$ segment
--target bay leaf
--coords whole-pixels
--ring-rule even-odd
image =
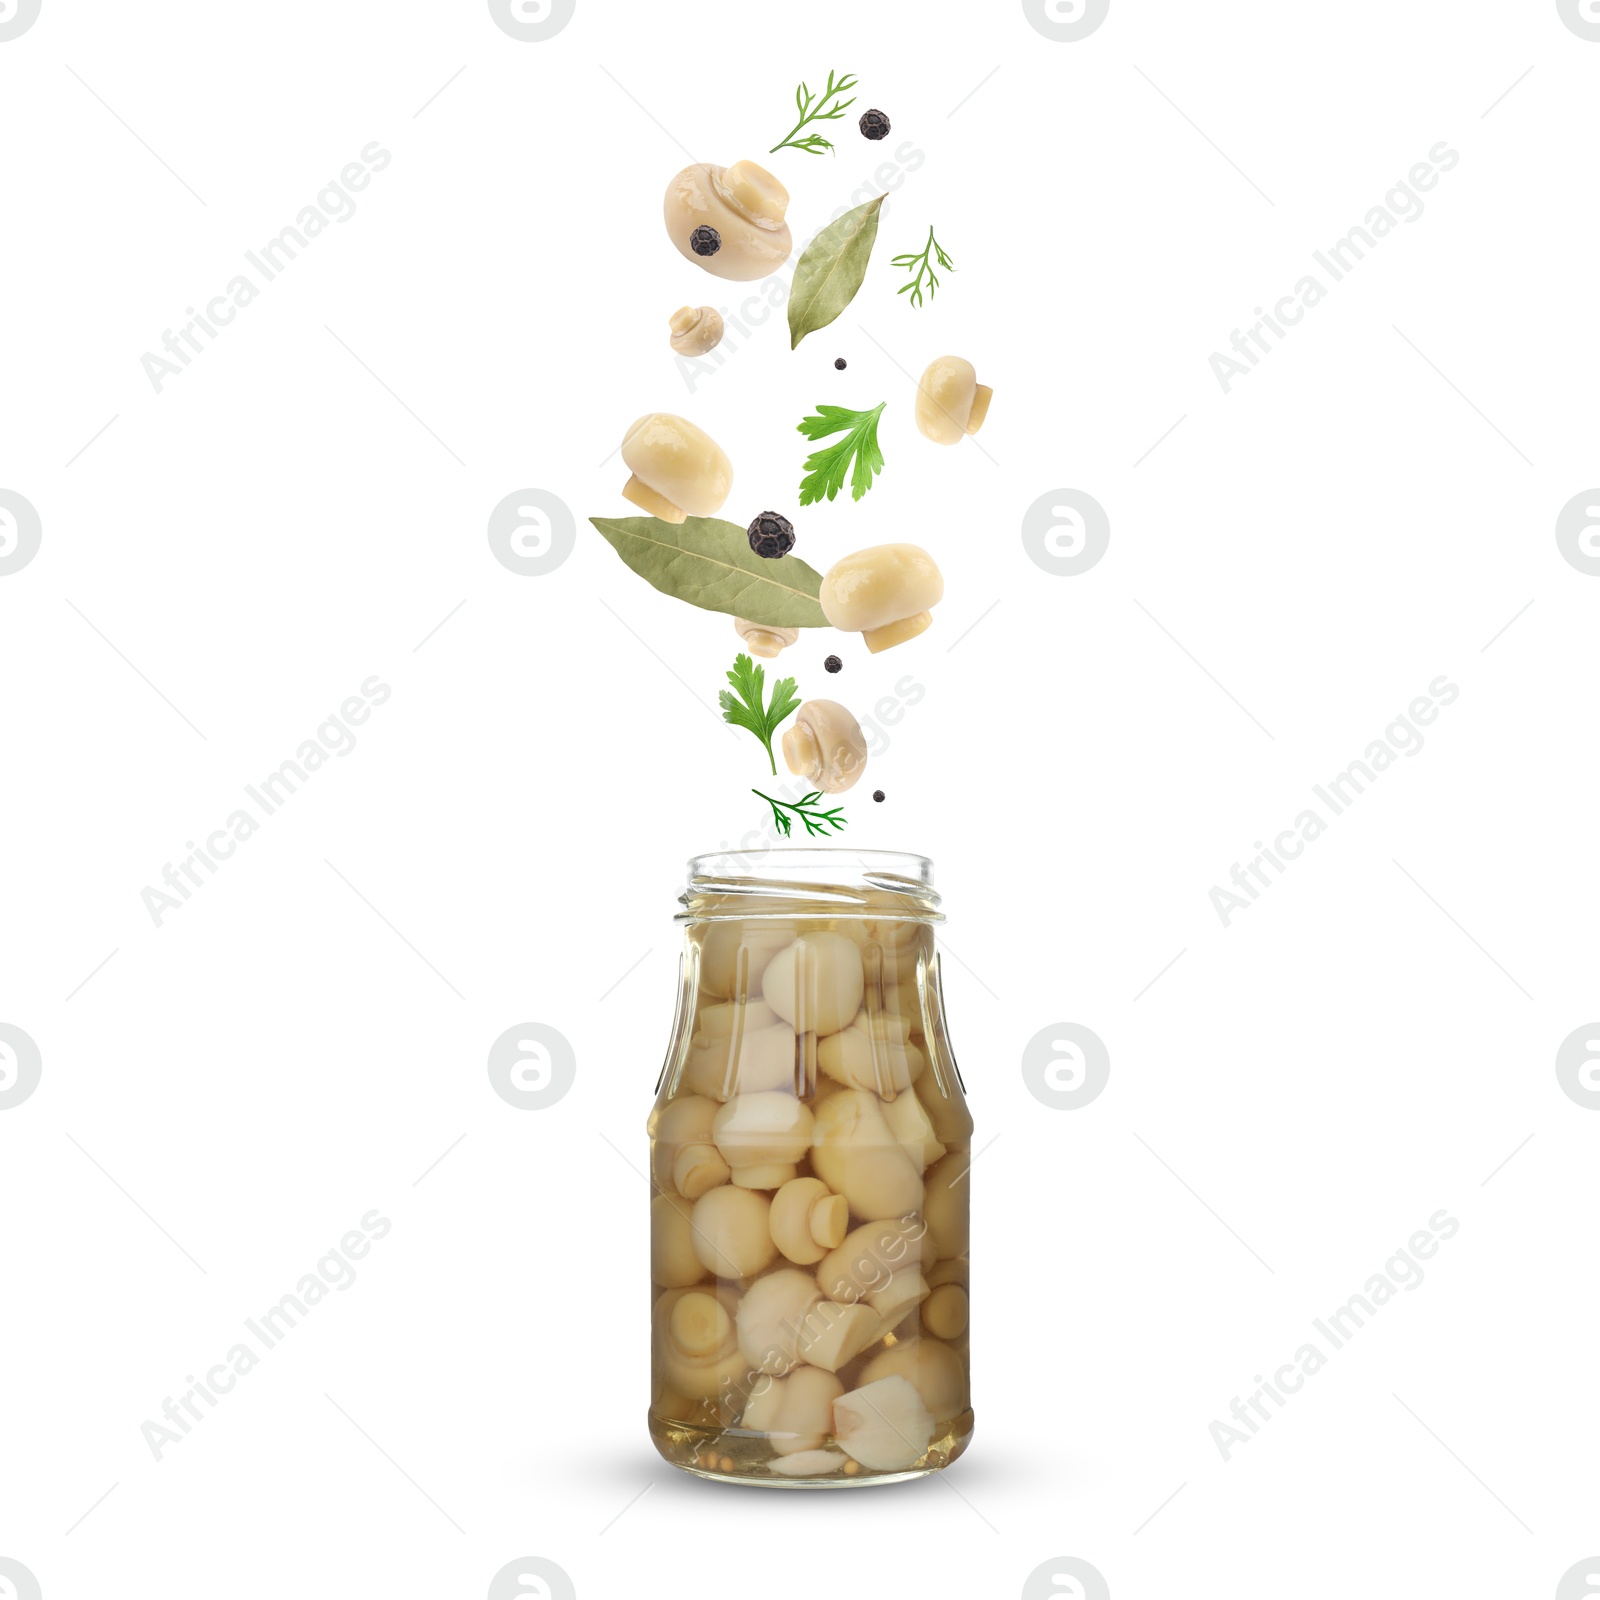
[[[766,559],[751,551],[746,528],[717,518],[691,517],[677,525],[652,517],[596,518],[589,519],[632,570],[663,593],[703,609],[722,612],[768,627],[825,627],[829,625],[818,599],[821,575],[794,555]]]
[[[854,297],[862,284],[877,234],[880,209],[886,196],[881,195],[850,211],[822,230],[801,255],[792,284],[787,308],[792,350],[805,336],[833,322]]]

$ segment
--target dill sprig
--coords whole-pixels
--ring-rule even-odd
[[[829,102],[856,86],[857,80],[847,73],[836,82],[834,74],[830,68],[826,89],[815,100],[804,81],[796,89],[796,105],[800,115],[795,126],[769,153],[788,147],[815,153],[833,149],[832,143],[817,132],[796,140],[795,135],[810,122],[841,119],[846,108],[854,103],[853,97],[829,107]]]
[[[792,821],[786,813],[792,811],[803,822],[810,836],[826,836],[830,827],[839,832],[847,825],[840,805],[825,811],[817,809],[815,803],[823,797],[821,791],[810,792],[797,802],[780,801],[758,790],[751,790],[772,807],[774,823],[785,837],[791,836]]]
[[[910,293],[912,307],[920,307],[923,302],[923,283],[926,276],[928,299],[935,295],[939,282],[934,265],[949,271],[956,271],[953,261],[938,243],[931,225],[927,242],[922,252],[902,255],[893,258],[892,264],[915,272],[915,276],[897,291],[901,294]]]

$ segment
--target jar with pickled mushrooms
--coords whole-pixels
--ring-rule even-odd
[[[927,860],[889,852],[791,848],[695,859],[681,904],[685,944],[676,1021],[650,1119],[652,1380],[648,1428],[664,1459],[697,1476],[783,1487],[851,1487],[908,1478],[944,1468],[964,1450],[974,1427],[968,1379],[969,1227],[972,1128],[944,1017],[935,929],[942,919]]]

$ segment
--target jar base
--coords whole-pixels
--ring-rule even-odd
[[[780,1460],[766,1435],[736,1428],[714,1429],[682,1423],[647,1413],[650,1435],[662,1459],[683,1472],[703,1479],[746,1486],[785,1489],[847,1488],[905,1482],[941,1471],[966,1451],[974,1429],[974,1415],[970,1407],[945,1427],[916,1463],[902,1470],[877,1471],[847,1460],[848,1468],[810,1476],[786,1476],[772,1470],[773,1460]]]

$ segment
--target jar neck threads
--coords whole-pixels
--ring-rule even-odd
[[[817,917],[855,917],[935,923],[942,921],[939,896],[932,886],[932,864],[926,858],[908,853],[866,850],[783,848],[743,852],[725,852],[695,857],[689,863],[689,881],[680,898],[678,921],[692,923],[731,919]]]

